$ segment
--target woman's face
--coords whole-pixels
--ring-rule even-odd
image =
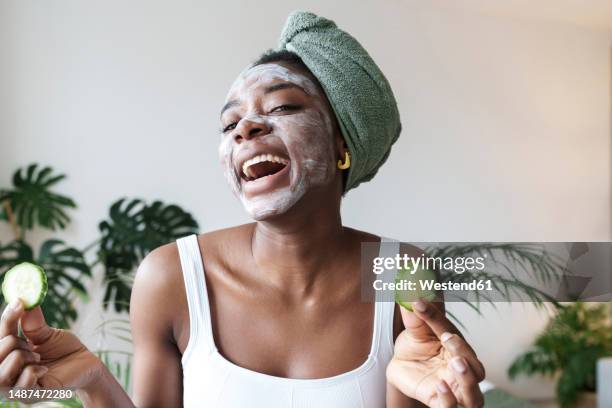
[[[225,174],[234,192],[254,219],[261,220],[286,212],[312,188],[330,183],[336,174],[333,124],[329,104],[319,86],[305,74],[280,63],[269,63],[255,66],[242,72],[231,87],[221,114],[222,138],[219,151]]]

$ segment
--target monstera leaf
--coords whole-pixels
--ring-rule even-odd
[[[2,274],[15,265],[22,262],[33,262],[34,256],[32,248],[22,240],[15,240],[4,246],[0,245],[0,271]]]
[[[37,224],[42,227],[53,230],[65,228],[70,219],[64,210],[77,207],[73,200],[65,196],[52,192],[50,188],[66,177],[62,174],[53,174],[53,169],[49,166],[39,169],[37,164],[32,164],[25,169],[19,169],[14,173],[12,181],[13,189],[0,191],[0,202],[8,201],[15,215],[17,224],[23,229],[31,229]]]
[[[91,277],[91,271],[80,251],[74,248],[66,246],[61,240],[49,239],[42,244],[37,257],[34,256],[34,252],[28,244],[19,240],[11,242],[4,246],[0,246],[0,271],[2,275],[13,266],[22,262],[32,262],[41,266],[46,272],[48,283],[48,292],[42,306],[45,317],[51,326],[61,328],[68,328],[77,317],[77,311],[72,303],[77,296],[86,296],[86,289],[81,280],[84,276]]]
[[[102,236],[100,245],[99,256],[105,268],[105,276],[106,290],[104,300],[105,308],[112,302],[116,311],[129,310],[129,301],[131,293],[131,275],[141,260],[153,249],[187,235],[197,233],[198,225],[192,215],[175,205],[167,205],[159,201],[148,204],[139,199],[126,200],[120,199],[111,205],[108,219],[98,224]]]

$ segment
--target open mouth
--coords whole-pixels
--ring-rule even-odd
[[[288,159],[272,154],[262,154],[245,161],[242,165],[240,175],[243,180],[250,182],[274,175],[283,170],[289,163]]]

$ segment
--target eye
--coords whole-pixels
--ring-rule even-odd
[[[274,108],[270,111],[271,113],[278,112],[291,111],[300,109],[301,107],[300,105],[288,104],[283,104],[285,105],[280,105]]]
[[[237,124],[237,122],[232,122],[232,123],[228,125],[222,129],[222,133],[225,133],[236,128]]]

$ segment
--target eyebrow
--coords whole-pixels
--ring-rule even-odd
[[[298,85],[294,83],[288,82],[283,82],[269,86],[264,89],[264,93],[265,95],[281,90],[286,89],[295,88],[300,90],[306,94],[308,94],[305,89]],[[240,104],[239,100],[231,100],[225,104],[221,110],[220,116],[227,110]]]
[[[231,100],[224,105],[220,113],[220,116],[224,115],[223,114],[226,110],[231,108],[240,104],[238,100]]]
[[[264,90],[264,94],[268,94],[273,92],[278,91],[283,89],[294,88],[298,89],[307,94],[307,92],[300,86],[294,83],[288,82],[280,82],[282,83],[275,84],[268,87]]]

